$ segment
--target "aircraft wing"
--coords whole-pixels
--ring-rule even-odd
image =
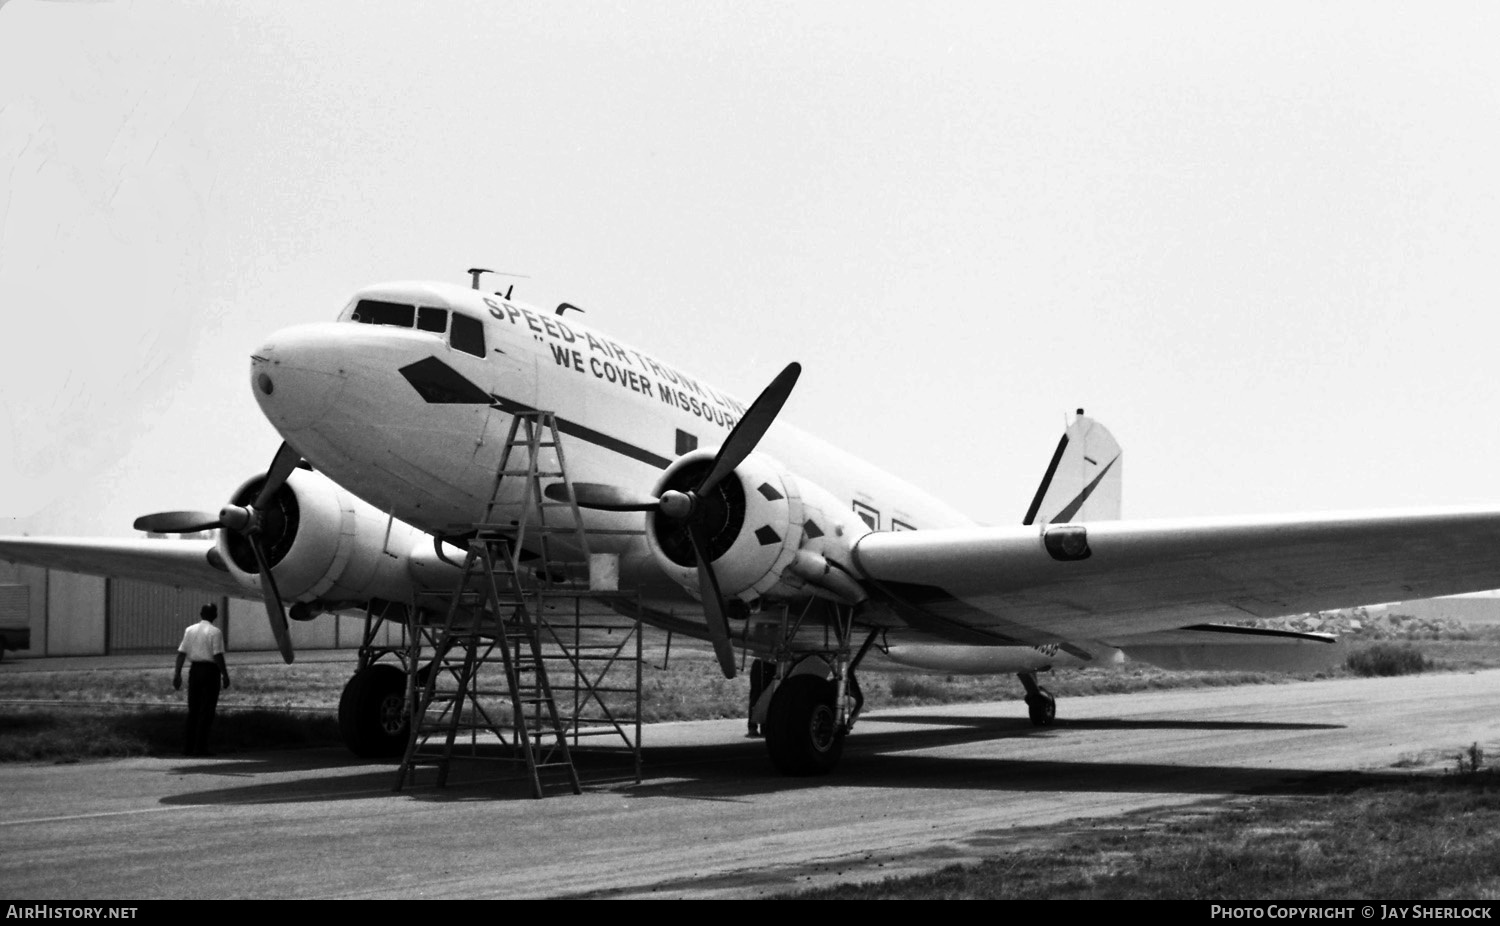
[[[0,560],[47,567],[83,574],[137,579],[176,586],[210,590],[241,598],[259,598],[257,592],[239,584],[228,573],[210,564],[210,553],[217,559],[214,540],[200,540],[0,537]]]
[[[1458,594],[1500,587],[1500,508],[1456,508],[1320,515],[1193,519],[870,533],[860,540],[853,553],[856,567],[911,626],[960,642],[1035,644],[1093,639],[1125,642],[1127,637],[1210,622],[1285,615],[1321,609]]]

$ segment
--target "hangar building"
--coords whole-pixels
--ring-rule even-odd
[[[262,603],[199,590],[126,579],[104,578],[0,561],[0,628],[29,628],[30,649],[4,652],[5,657],[81,656],[175,652],[185,628],[196,621],[202,604],[216,603],[230,651],[276,651]],[[291,622],[292,639],[298,650],[358,648],[364,625],[364,612],[348,612],[337,616],[326,615],[309,622]]]

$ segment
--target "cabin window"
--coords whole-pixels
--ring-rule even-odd
[[[364,299],[359,301],[351,317],[354,322],[410,328],[414,325],[415,306],[375,300]]]
[[[448,314],[447,309],[423,306],[417,310],[417,328],[423,331],[443,333],[447,330]]]
[[[917,530],[914,526],[904,521],[893,517],[891,520],[891,529],[895,531],[904,531]]]
[[[449,344],[454,349],[469,353],[481,358],[486,356],[482,323],[472,317],[454,312],[452,319],[452,325]]]
[[[872,530],[880,530],[880,516],[878,510],[868,505],[858,501],[853,501],[853,509],[856,513],[867,525]]]

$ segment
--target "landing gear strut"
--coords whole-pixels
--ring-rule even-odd
[[[372,600],[367,607],[357,670],[345,687],[341,696],[338,716],[342,740],[348,749],[361,758],[395,758],[403,755],[410,737],[408,701],[408,661],[405,657],[406,647],[377,642],[390,627],[399,627],[403,635],[421,632],[421,625],[410,622],[414,610],[404,603]],[[419,671],[417,685],[426,679]],[[394,660],[380,661],[384,656],[393,656]]]
[[[1056,714],[1056,701],[1053,695],[1037,683],[1035,672],[1018,673],[1019,678],[1026,690],[1025,702],[1028,708],[1030,719],[1033,725],[1040,727],[1050,726],[1054,723]]]
[[[832,770],[842,755],[844,739],[853,727],[864,704],[855,671],[879,633],[871,630],[857,654],[850,656],[855,607],[835,604],[833,618],[826,623],[836,634],[836,642],[825,649],[802,648],[803,662],[796,662],[791,644],[801,620],[789,627],[783,626],[776,655],[779,682],[772,693],[763,728],[769,755],[774,766],[783,774],[795,776],[823,775]]]

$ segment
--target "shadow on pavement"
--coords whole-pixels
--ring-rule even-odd
[[[575,763],[586,790],[608,789],[633,797],[671,797],[694,800],[733,800],[808,788],[952,789],[993,791],[998,794],[1029,792],[1173,793],[1220,795],[1240,793],[1310,793],[1306,783],[1324,770],[1286,766],[1254,768],[1213,764],[1211,748],[1205,752],[1203,764],[1073,761],[919,755],[915,751],[1009,739],[1050,740],[1067,731],[1202,730],[1272,731],[1340,729],[1338,724],[1160,720],[1078,720],[1038,729],[1025,720],[956,715],[892,718],[912,730],[858,730],[848,740],[838,770],[826,777],[786,778],[772,768],[762,740],[740,739],[708,744],[649,746],[643,750],[643,784],[634,784],[631,758],[623,748],[575,751]],[[357,760],[338,748],[269,753],[205,760],[183,759],[175,774],[205,778],[277,779],[204,790],[165,798],[162,803],[185,805],[314,802],[388,798],[438,802],[532,800],[523,764],[509,760],[505,746],[480,746],[477,758],[455,757],[446,787],[437,789],[435,768],[419,767],[415,782],[396,792],[397,763]],[[566,779],[554,772],[543,777],[547,795],[569,794]],[[1373,772],[1369,780],[1386,780]]]

